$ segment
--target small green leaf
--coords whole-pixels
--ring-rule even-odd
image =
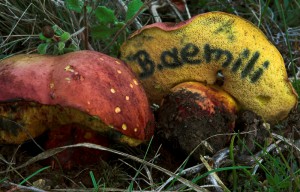
[[[65,43],[63,42],[58,42],[58,51],[61,52],[62,52],[65,47]]]
[[[114,26],[118,29],[118,30],[122,28],[125,24],[124,22],[116,22]]]
[[[56,31],[60,28],[56,25],[53,25],[52,28],[55,32]]]
[[[86,6],[87,12],[87,13],[91,13],[93,9],[91,6]]]
[[[50,38],[48,38],[44,41],[47,43],[50,43],[54,41]]]
[[[41,54],[46,54],[47,49],[49,45],[49,43],[41,43],[43,44],[39,44],[37,48],[38,53]]]
[[[55,32],[56,35],[60,36],[65,32],[63,30],[59,29],[58,28]]]
[[[52,28],[54,31],[56,35],[60,36],[65,32],[63,30],[56,25],[53,25]]]
[[[124,22],[116,22],[111,29],[112,33],[113,34],[117,33],[125,24]],[[126,30],[126,29],[127,28],[123,29]]]
[[[104,25],[98,24],[100,25],[96,25],[92,27],[91,28],[91,34],[93,38],[103,40],[108,38],[115,33],[115,31],[113,27],[112,29],[107,26],[108,25]]]
[[[81,0],[65,0],[66,6],[67,8],[78,13],[81,13],[83,6],[84,2]]]
[[[100,6],[96,8],[95,13],[96,16],[99,22],[104,24],[113,23],[117,20],[114,14],[113,10],[110,9],[104,6]]]
[[[71,37],[70,33],[66,32],[62,32],[64,33],[60,36],[60,41],[63,42],[64,42],[68,41]]]
[[[127,21],[133,18],[133,17],[139,10],[143,5],[143,2],[140,0],[132,0],[128,5],[128,9],[126,14],[126,18],[125,21]]]
[[[43,33],[40,33],[39,35],[39,39],[45,41],[48,39],[48,38],[43,35]]]

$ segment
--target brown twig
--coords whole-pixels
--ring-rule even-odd
[[[16,184],[15,184],[11,182],[4,181],[3,183],[8,187],[12,187],[11,189],[6,192],[9,192],[18,191],[22,190],[36,192],[47,192],[41,189],[36,188],[36,187],[31,186],[27,187],[29,186],[24,186]]]
[[[166,0],[167,2],[170,6],[181,21],[185,21],[184,20],[182,16],[176,7],[170,0]]]

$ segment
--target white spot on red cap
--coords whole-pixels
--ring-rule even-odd
[[[115,113],[120,113],[121,112],[121,108],[120,107],[116,107],[115,109]]]
[[[71,82],[71,79],[67,77],[67,78],[64,79],[69,83]]]
[[[67,65],[64,69],[66,71],[70,72],[74,72],[74,71],[71,65]]]
[[[115,61],[117,64],[121,64],[119,61],[115,60]]]
[[[115,93],[116,92],[115,89],[112,88],[110,89],[111,93]]]
[[[133,88],[133,84],[130,83],[130,87]]]
[[[125,98],[128,102],[130,98],[129,97],[129,96],[126,96]]]
[[[127,126],[124,122],[124,124],[122,124],[122,128],[124,131],[127,130]]]
[[[123,72],[121,70],[117,70],[117,73],[120,74]]]
[[[54,83],[50,83],[49,87],[51,88],[49,89],[53,89],[54,87]]]
[[[134,84],[137,85],[138,85],[138,81],[135,79],[133,79]]]
[[[138,130],[138,128],[134,128],[134,132],[137,132]]]

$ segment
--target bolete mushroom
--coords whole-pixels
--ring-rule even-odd
[[[238,107],[233,98],[227,93],[218,87],[211,85],[206,85],[202,83],[194,82],[186,82],[175,86],[168,95],[164,97],[162,104],[158,111],[157,119],[158,125],[157,129],[158,135],[167,141],[171,142],[174,150],[181,150],[188,153],[196,149],[193,155],[195,158],[199,158],[199,153],[210,152],[214,152],[224,148],[230,139],[230,133],[233,132],[235,125],[236,114]],[[214,135],[218,137],[210,137]],[[203,143],[204,139],[207,142]]]
[[[180,83],[187,82],[202,82],[210,85],[215,84],[219,73],[223,74],[224,80],[221,88],[233,97],[237,102],[240,108],[250,110],[263,117],[264,121],[275,122],[284,119],[297,104],[297,95],[294,90],[288,79],[284,63],[281,55],[274,45],[269,42],[267,38],[258,28],[248,21],[240,17],[234,15],[221,12],[211,12],[198,15],[187,21],[178,24],[162,23],[157,23],[146,26],[133,34],[129,40],[125,42],[121,48],[121,57],[133,70],[139,77],[151,101],[159,104],[162,99],[170,90],[173,87]]]
[[[69,124],[77,124],[114,137],[133,146],[139,144],[143,141],[148,139],[152,136],[154,127],[153,118],[146,95],[142,87],[130,69],[121,61],[98,52],[92,51],[78,51],[59,56],[50,56],[34,54],[30,55],[18,55],[0,61],[0,143],[21,143],[33,137],[41,135],[45,130],[58,127]]]

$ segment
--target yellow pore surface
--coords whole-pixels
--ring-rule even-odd
[[[237,16],[220,12],[211,12],[194,17],[183,24],[173,26],[161,24],[155,24],[147,27],[136,33],[122,46],[121,55],[122,59],[127,63],[140,78],[151,101],[159,103],[164,95],[173,87],[179,83],[191,81],[204,82],[208,84],[214,84],[216,80],[218,72],[224,76],[224,83],[221,88],[229,93],[238,103],[241,108],[251,110],[262,116],[267,121],[273,122],[285,118],[297,102],[297,96],[289,82],[283,60],[281,55],[274,45],[271,44],[266,37],[259,29],[249,22]]]
[[[50,129],[59,128],[63,126],[63,125],[74,124],[80,125],[83,128],[92,129],[96,131],[105,135],[115,136],[115,139],[120,136],[119,140],[123,138],[121,134],[116,130],[114,128],[104,124],[98,117],[89,115],[81,111],[66,107],[62,107],[58,105],[42,105],[37,103],[31,102],[17,102],[12,105],[12,103],[0,104],[0,123],[0,143],[16,144],[20,144],[27,140],[34,138],[42,134],[46,130]],[[141,143],[141,140],[133,139],[127,138],[131,145]]]

